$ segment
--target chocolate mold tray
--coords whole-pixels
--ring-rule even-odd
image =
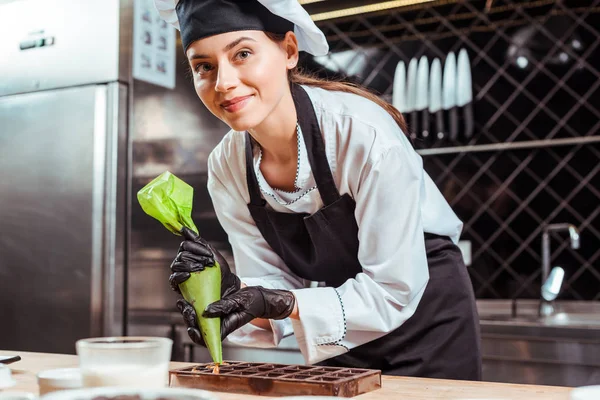
[[[259,395],[280,396],[291,396],[312,395],[350,397],[381,388],[381,371],[367,369],[294,365],[232,361],[226,361],[220,368],[220,374],[213,374],[209,363],[170,371],[170,386],[193,388],[216,391]]]

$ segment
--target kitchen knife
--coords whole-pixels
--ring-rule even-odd
[[[411,132],[411,136],[414,138],[417,131],[417,115],[415,107],[417,83],[417,70],[418,64],[417,60],[413,58],[409,63],[407,79],[407,95],[406,112],[411,115],[409,126]]]
[[[430,73],[429,103],[429,112],[433,115],[435,115],[435,129],[432,129],[432,134],[438,139],[443,139],[445,134],[444,131],[443,117],[442,102],[442,75],[440,58],[435,58],[432,63]]]
[[[17,355],[11,355],[9,356],[0,356],[0,364],[10,364],[21,360],[21,357]]]
[[[417,72],[417,84],[416,93],[415,108],[421,116],[420,132],[423,138],[427,138],[429,135],[429,114],[428,110],[429,100],[429,65],[427,57],[423,55],[419,60]]]
[[[399,61],[396,67],[394,78],[392,97],[392,104],[396,109],[402,113],[406,112],[406,107],[405,105],[407,100],[406,97],[407,96],[406,89],[406,67],[404,61]]]
[[[464,134],[467,139],[472,136],[474,128],[474,120],[472,106],[472,81],[469,57],[467,51],[463,47],[458,54],[457,69],[457,106],[462,107],[462,110],[464,125],[461,130],[464,130]]]
[[[454,53],[450,52],[447,57],[444,65],[443,78],[443,109],[448,110],[449,118],[449,125],[450,139],[454,141],[456,140],[458,133],[458,125],[456,105],[456,58]]]

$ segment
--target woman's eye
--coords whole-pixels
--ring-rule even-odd
[[[204,63],[199,63],[201,64],[197,64],[195,68],[195,71],[200,74],[205,74],[211,71],[212,70],[212,66],[210,64]]]
[[[248,58],[250,56],[250,52],[248,51],[244,50],[237,53],[237,58],[242,59],[242,60]]]

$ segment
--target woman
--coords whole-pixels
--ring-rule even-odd
[[[224,259],[208,243],[187,229],[182,232],[185,238],[171,267],[170,282],[174,290],[195,271],[213,267],[215,258],[221,263],[222,299],[208,307],[203,315],[222,318],[222,336],[237,344],[262,347],[276,346],[283,336],[294,333],[306,363],[380,369],[384,374],[478,380],[481,375],[478,322],[472,286],[456,244],[463,226],[423,168],[421,159],[405,135],[404,119],[393,107],[361,88],[303,77],[295,70],[300,50],[319,56],[329,52],[325,37],[296,0],[179,0],[155,0],[163,18],[179,28],[199,98],[214,115],[232,128],[210,155],[208,188],[219,220],[229,236],[239,277],[231,272]],[[203,345],[192,306],[183,300],[177,301],[193,341]]]

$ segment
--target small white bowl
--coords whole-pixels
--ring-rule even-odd
[[[37,374],[40,395],[42,395],[57,391],[78,389],[82,387],[82,377],[79,368],[63,368],[61,369],[54,369],[42,371]]]
[[[596,385],[592,386],[586,386],[575,388],[571,391],[570,400],[596,400],[600,399],[600,385]]]
[[[118,396],[132,396],[139,395],[142,400],[157,400],[161,399],[178,400],[220,400],[215,395],[208,391],[198,389],[178,388],[173,388],[169,387],[152,389],[140,387],[97,387],[56,392],[41,396],[40,400],[91,400],[97,397],[101,397],[105,400],[110,400]]]
[[[37,396],[33,393],[20,391],[8,391],[6,392],[0,392],[0,400],[36,400]]]
[[[1,364],[0,365],[0,389],[3,389],[11,387],[15,385],[16,381],[12,378],[12,374],[11,370],[8,366]]]

